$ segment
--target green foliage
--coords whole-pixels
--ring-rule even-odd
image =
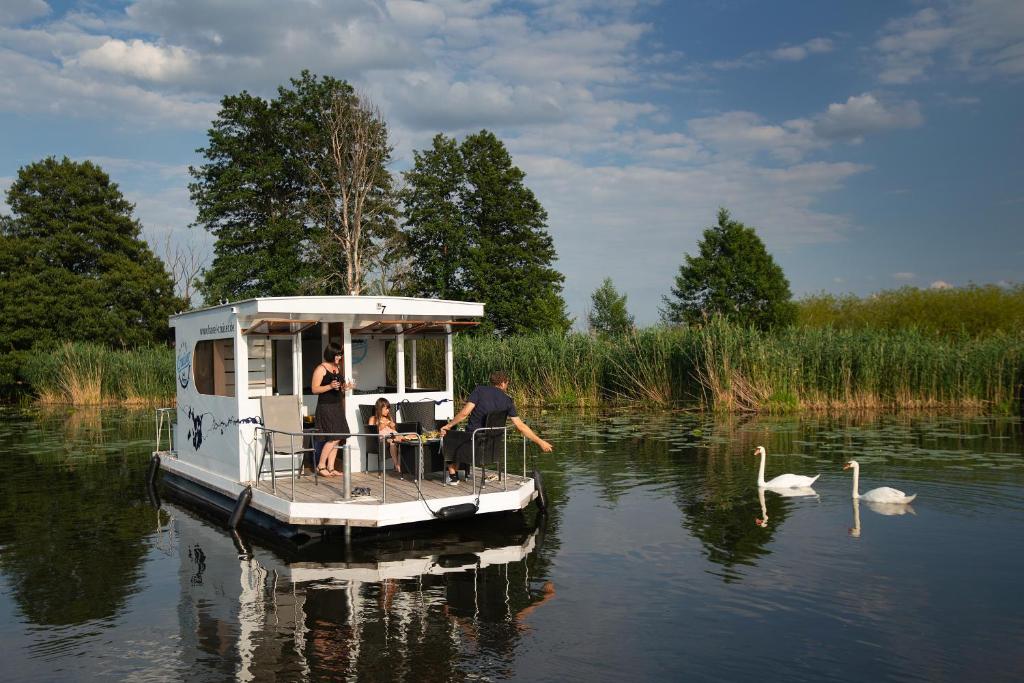
[[[971,285],[959,288],[925,290],[909,287],[879,292],[863,299],[853,295],[837,296],[825,293],[805,297],[798,302],[798,320],[800,324],[813,327],[829,326],[842,329],[889,329],[912,328],[945,336],[963,335],[973,337],[1002,332],[1008,333],[1024,329],[1024,284],[1008,287]]]
[[[551,329],[565,331],[570,324],[561,295],[563,276],[550,266],[556,257],[553,242],[546,229],[547,214],[534,195],[523,183],[526,174],[514,165],[502,142],[491,132],[485,130],[465,138],[461,144],[440,134],[434,138],[431,150],[415,152],[413,168],[404,174],[407,189],[402,193],[409,249],[413,257],[413,291],[417,295],[485,302],[486,329],[506,334]]]
[[[189,168],[194,180],[188,188],[198,209],[197,223],[216,237],[213,263],[204,273],[199,289],[207,301],[243,299],[260,296],[349,293],[344,275],[348,261],[339,241],[330,239],[330,229],[336,216],[331,202],[339,187],[328,166],[329,134],[326,121],[335,99],[359,102],[348,82],[303,71],[299,78],[290,80],[291,88],[279,87],[277,98],[268,101],[245,92],[223,98],[218,115],[208,133],[208,146],[197,150],[207,161],[202,166]],[[384,170],[377,179],[377,191],[367,200],[373,217],[363,232],[364,248],[371,249],[371,239],[395,230],[390,174]],[[386,145],[386,131],[382,131],[385,155],[391,151]]]
[[[697,257],[686,255],[671,291],[674,298],[664,297],[663,318],[666,322],[696,324],[715,315],[721,315],[736,323],[754,326],[762,330],[790,324],[795,321],[795,311],[787,279],[753,229],[731,219],[728,211],[722,207],[718,214],[718,224],[704,231]]]
[[[626,304],[627,296],[619,294],[610,278],[606,278],[600,287],[595,290],[592,295],[592,306],[588,316],[588,326],[593,333],[615,336],[627,334],[634,329],[634,318],[628,312]]]
[[[6,197],[13,215],[3,221],[0,237],[0,312],[5,322],[0,334],[0,353],[5,356],[0,384],[12,382],[21,357],[37,342],[49,347],[64,339],[90,341],[118,347],[130,347],[166,341],[169,337],[168,316],[183,305],[174,295],[171,276],[140,235],[142,227],[133,216],[133,206],[125,200],[116,184],[94,163],[48,158],[21,168]]]

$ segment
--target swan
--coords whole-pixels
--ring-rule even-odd
[[[764,480],[765,464],[767,458],[765,449],[762,445],[755,449],[754,454],[761,457],[757,483],[759,488],[780,489],[807,488],[811,487],[816,480],[820,477],[820,474],[813,477],[791,474],[785,474],[779,475],[767,482]]]
[[[843,465],[843,469],[853,469],[853,482],[852,495],[854,499],[860,499],[872,503],[898,504],[903,505],[908,504],[916,498],[916,494],[908,495],[901,491],[890,487],[880,487],[871,490],[862,495],[858,493],[859,485],[859,462],[852,460]]]

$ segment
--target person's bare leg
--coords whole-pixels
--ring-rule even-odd
[[[392,459],[395,472],[401,475],[402,473],[400,459],[398,451],[398,445],[393,443],[390,446],[390,451]]]
[[[339,441],[331,441],[324,445],[322,463],[329,473],[325,476],[341,476],[334,468]]]

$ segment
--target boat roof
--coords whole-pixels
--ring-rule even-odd
[[[412,297],[382,296],[325,296],[262,297],[204,307],[170,316],[169,322],[173,328],[181,323],[188,323],[191,317],[208,314],[220,310],[229,311],[233,309],[239,318],[276,317],[291,318],[295,316],[312,317],[325,321],[354,316],[395,324],[402,322],[411,322],[419,318],[445,318],[454,320],[483,317],[484,303]]]

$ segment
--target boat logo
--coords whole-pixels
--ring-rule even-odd
[[[176,371],[179,384],[182,389],[188,388],[190,382],[192,362],[191,361],[191,354],[188,346],[185,342],[181,342],[178,347],[176,362]]]

